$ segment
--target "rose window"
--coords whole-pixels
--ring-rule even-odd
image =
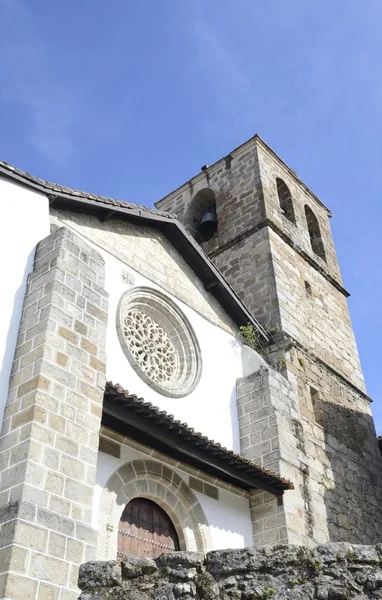
[[[146,382],[160,392],[170,396],[183,396],[191,392],[197,384],[200,374],[201,365],[199,348],[193,331],[186,318],[175,304],[162,293],[146,288],[135,288],[122,296],[119,306],[118,315],[118,332],[123,349],[133,367]]]

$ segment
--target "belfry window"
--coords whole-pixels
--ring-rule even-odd
[[[292,198],[290,191],[288,187],[282,179],[278,178],[276,180],[278,196],[281,210],[284,216],[290,221],[295,224],[296,222],[293,203]]]
[[[326,261],[326,255],[317,218],[309,206],[305,205],[305,213],[310,240],[312,249],[315,254],[321,258]]]
[[[204,188],[197,193],[193,199],[190,206],[193,222],[193,227],[199,238],[199,241],[207,241],[216,233],[217,229],[216,201],[215,194],[211,188]]]

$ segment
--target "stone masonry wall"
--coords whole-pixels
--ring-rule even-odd
[[[296,378],[301,418],[301,437],[308,460],[309,485],[312,510],[312,523],[316,542],[333,541],[347,541],[355,543],[375,544],[381,539],[382,525],[382,515],[380,509],[382,498],[382,461],[368,399],[363,395],[301,348],[293,348],[288,355],[286,365],[290,377]]]
[[[199,553],[175,552],[164,554],[155,560],[131,557],[121,563],[115,561],[91,562],[81,566],[78,586],[83,590],[79,600],[113,600],[127,598],[138,600],[268,600],[377,600],[382,598],[382,546],[359,546],[347,544],[327,544],[311,549],[295,546],[277,546],[272,548],[212,551],[205,556]]]
[[[330,227],[328,211],[286,165],[258,138],[253,138],[243,145],[158,203],[161,209],[176,213],[180,221],[187,225],[193,199],[202,188],[213,190],[216,198],[218,225],[217,233],[202,246],[253,315],[264,325],[278,325],[287,333],[316,352],[319,356],[352,380],[354,384],[364,389],[363,377],[345,295],[341,290],[342,282]],[[326,263],[312,251],[304,210],[305,204],[311,208],[318,220],[327,258]],[[278,198],[276,180],[280,176],[290,188],[297,223],[292,223],[283,215]],[[306,282],[312,287],[312,299],[307,299]]]
[[[105,381],[105,341],[108,299],[104,287],[104,259],[68,229],[60,228],[37,245],[33,272],[29,275],[0,441],[0,597],[9,600],[73,600],[78,596],[77,587],[78,566],[84,561],[96,556],[96,533],[91,526],[92,500],[95,481],[97,452]]]
[[[265,492],[253,492],[250,499],[252,525],[255,545],[276,544],[284,541],[308,545],[330,541],[362,542],[371,544],[379,541],[382,529],[382,516],[379,509],[382,499],[382,487],[381,482],[382,462],[368,400],[304,351],[294,347],[287,354],[285,367],[297,383],[293,385],[278,372],[263,369],[238,381],[237,390],[241,454],[293,481],[296,490],[286,492],[281,502]]]
[[[279,373],[270,369],[260,370],[237,381],[237,397],[241,453],[245,457],[294,482],[295,489],[284,493],[280,499],[266,492],[253,491],[250,498],[250,509],[254,540],[256,546],[282,543],[313,544],[314,538],[311,521],[312,508],[306,480],[308,459],[304,445],[301,441],[301,419],[295,386],[289,382]]]
[[[264,220],[266,215],[263,200],[261,181],[258,162],[257,147],[255,140],[250,140],[246,144],[195,177],[189,182],[160,201],[155,205],[162,210],[176,214],[179,220],[193,233],[195,228],[192,213],[192,201],[198,192],[204,189],[212,190],[215,196],[218,225],[218,232],[209,242],[202,244],[207,254],[234,240],[245,232],[252,229],[255,225]]]
[[[297,181],[293,171],[287,168],[273,152],[262,143],[258,142],[257,147],[258,165],[262,187],[266,216],[273,223],[290,238],[293,246],[302,250],[316,262],[318,267],[327,272],[340,284],[342,283],[341,276],[332,235],[328,211],[323,205],[316,201],[312,194],[301,182]],[[309,206],[317,218],[326,254],[326,262],[319,257],[312,251],[304,209],[305,205]],[[296,221],[294,225],[282,213],[277,192],[276,178],[281,178],[289,188],[292,198]]]
[[[381,493],[380,475],[382,466],[356,344],[331,232],[328,211],[287,166],[257,137],[230,153],[231,160],[223,159],[156,204],[162,209],[177,213],[181,221],[187,210],[187,204],[201,186],[211,186],[217,198],[218,232],[203,247],[250,311],[264,325],[278,325],[292,350],[284,353],[285,368],[282,373],[298,390],[298,409],[289,415],[285,413],[286,429],[293,442],[289,447],[288,461],[297,471],[289,475],[296,485],[296,491],[286,494],[284,498],[292,498],[302,515],[304,525],[300,535],[304,543],[348,540],[374,544],[380,539],[382,524],[380,509]],[[263,438],[258,453],[254,444],[274,426],[273,451],[287,443],[283,427],[259,418],[251,408],[251,418],[241,416],[242,451],[247,452],[245,445],[252,436],[250,455],[266,463],[271,455],[268,438]],[[304,208],[306,204],[313,211],[318,221],[326,255],[326,262],[312,251]],[[292,222],[282,213],[277,191],[277,177],[285,182],[291,193],[296,222]],[[276,527],[269,531],[270,520],[256,527],[255,536],[276,536]],[[236,208],[239,198],[244,204],[247,218],[243,220]],[[252,191],[242,185],[242,176],[249,178],[243,184],[252,181]],[[275,412],[270,391],[268,410]],[[284,511],[274,504],[263,510]],[[254,389],[247,405],[257,400]],[[219,197],[224,198],[224,210],[219,209]],[[293,410],[286,395],[286,410]],[[281,455],[276,460],[285,468]],[[296,431],[289,431],[291,422]],[[180,210],[176,200],[181,197]]]
[[[274,326],[281,326],[281,320],[278,302],[273,261],[268,228],[264,228],[216,255],[213,261],[254,317],[258,319],[263,325]]]
[[[323,276],[323,275],[296,253],[294,249],[271,230],[270,234],[270,249],[273,259],[281,326],[284,331],[306,347],[311,349],[315,354],[346,377],[361,390],[365,390],[365,386],[356,343],[354,335],[346,297],[328,281]],[[305,282],[309,283],[310,287],[308,292],[305,286]]]

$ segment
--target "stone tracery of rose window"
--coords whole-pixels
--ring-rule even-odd
[[[132,355],[135,359],[140,367],[154,382],[161,383],[169,381],[174,377],[177,367],[177,356],[173,344],[162,327],[161,328],[154,319],[138,310],[129,310],[124,320],[124,332],[127,345]]]
[[[199,348],[195,335],[188,321],[175,303],[162,293],[145,287],[131,289],[123,295],[120,301],[118,310],[117,327],[119,338],[123,349],[129,361],[138,374],[152,387],[161,393],[170,396],[179,397],[189,394],[196,386],[200,376],[201,368],[201,360]]]

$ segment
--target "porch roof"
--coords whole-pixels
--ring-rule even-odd
[[[116,431],[213,476],[243,489],[261,489],[276,495],[282,495],[285,490],[294,489],[293,483],[287,480],[211,440],[171,415],[123,389],[120,385],[108,382],[105,390],[102,421],[104,425]]]

